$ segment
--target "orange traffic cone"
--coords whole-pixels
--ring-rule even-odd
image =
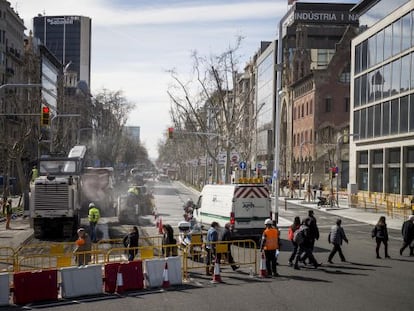
[[[213,278],[211,282],[214,283],[221,283],[222,281],[220,274],[220,263],[217,257],[216,256],[214,267]]]
[[[260,277],[262,278],[266,278],[267,276],[267,272],[265,260],[265,256],[263,252],[261,256],[260,267]]]
[[[123,281],[123,277],[122,273],[118,272],[117,274],[116,285],[116,292],[119,294],[123,293],[124,291],[123,285],[124,287]]]
[[[170,284],[168,274],[168,263],[166,259],[165,264],[165,266],[163,272],[163,279],[162,288],[166,288],[170,287]]]
[[[158,229],[158,233],[161,234],[163,234],[163,230],[162,229],[163,225],[162,223],[162,219],[163,218],[159,217]]]

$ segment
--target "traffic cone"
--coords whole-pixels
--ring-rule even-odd
[[[116,285],[116,291],[119,295],[120,294],[124,292],[123,276],[122,273],[118,272],[117,274]]]
[[[162,226],[163,227],[162,221],[162,217],[159,217],[158,229],[158,233],[161,234],[163,234]]]
[[[266,278],[267,276],[267,272],[265,260],[265,256],[263,252],[261,256],[260,267],[260,277],[262,278]]]
[[[218,259],[216,256],[214,267],[213,277],[211,282],[214,283],[221,283],[222,281],[220,274],[220,264]]]
[[[168,263],[166,259],[165,264],[165,266],[163,272],[163,279],[162,288],[166,288],[170,287],[170,284],[168,274]]]

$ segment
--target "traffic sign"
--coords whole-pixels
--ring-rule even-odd
[[[262,164],[260,163],[258,163],[257,166],[258,169],[261,169],[262,168]]]
[[[240,169],[245,170],[247,167],[247,163],[243,161],[239,163],[239,165]]]

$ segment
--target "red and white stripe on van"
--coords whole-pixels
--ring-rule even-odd
[[[237,198],[267,198],[269,197],[269,193],[268,189],[264,186],[258,186],[260,187],[254,186],[248,186],[246,187],[237,187],[235,188],[234,197]]]

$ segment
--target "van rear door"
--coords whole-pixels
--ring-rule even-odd
[[[270,217],[270,204],[268,188],[264,185],[239,185],[235,188],[234,197],[234,208],[235,228],[239,235],[248,235],[251,233],[255,235],[259,234],[263,231],[264,225],[263,226],[264,220]]]

